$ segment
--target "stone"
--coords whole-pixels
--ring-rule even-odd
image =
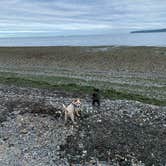
[[[28,130],[26,129],[22,129],[21,131],[20,129],[20,134],[27,134],[28,132]]]

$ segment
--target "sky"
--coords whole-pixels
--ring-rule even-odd
[[[166,0],[0,0],[0,37],[13,36],[59,36],[99,34],[104,34],[129,32],[133,30],[155,29],[166,28]]]

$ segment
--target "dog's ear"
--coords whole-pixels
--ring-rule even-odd
[[[78,97],[77,102],[77,103],[81,104],[81,101]]]
[[[72,102],[74,105],[76,103],[76,99],[73,99]]]
[[[73,102],[77,102],[79,100],[75,99],[74,98]]]

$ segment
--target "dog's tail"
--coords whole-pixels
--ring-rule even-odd
[[[63,103],[62,105],[65,110],[66,108],[66,107]]]
[[[63,110],[68,112],[67,107],[63,104],[62,103],[63,109]]]

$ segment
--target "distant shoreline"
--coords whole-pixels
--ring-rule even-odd
[[[166,32],[166,29],[157,29],[153,30],[144,30],[134,31],[129,32],[131,33],[162,33]]]

